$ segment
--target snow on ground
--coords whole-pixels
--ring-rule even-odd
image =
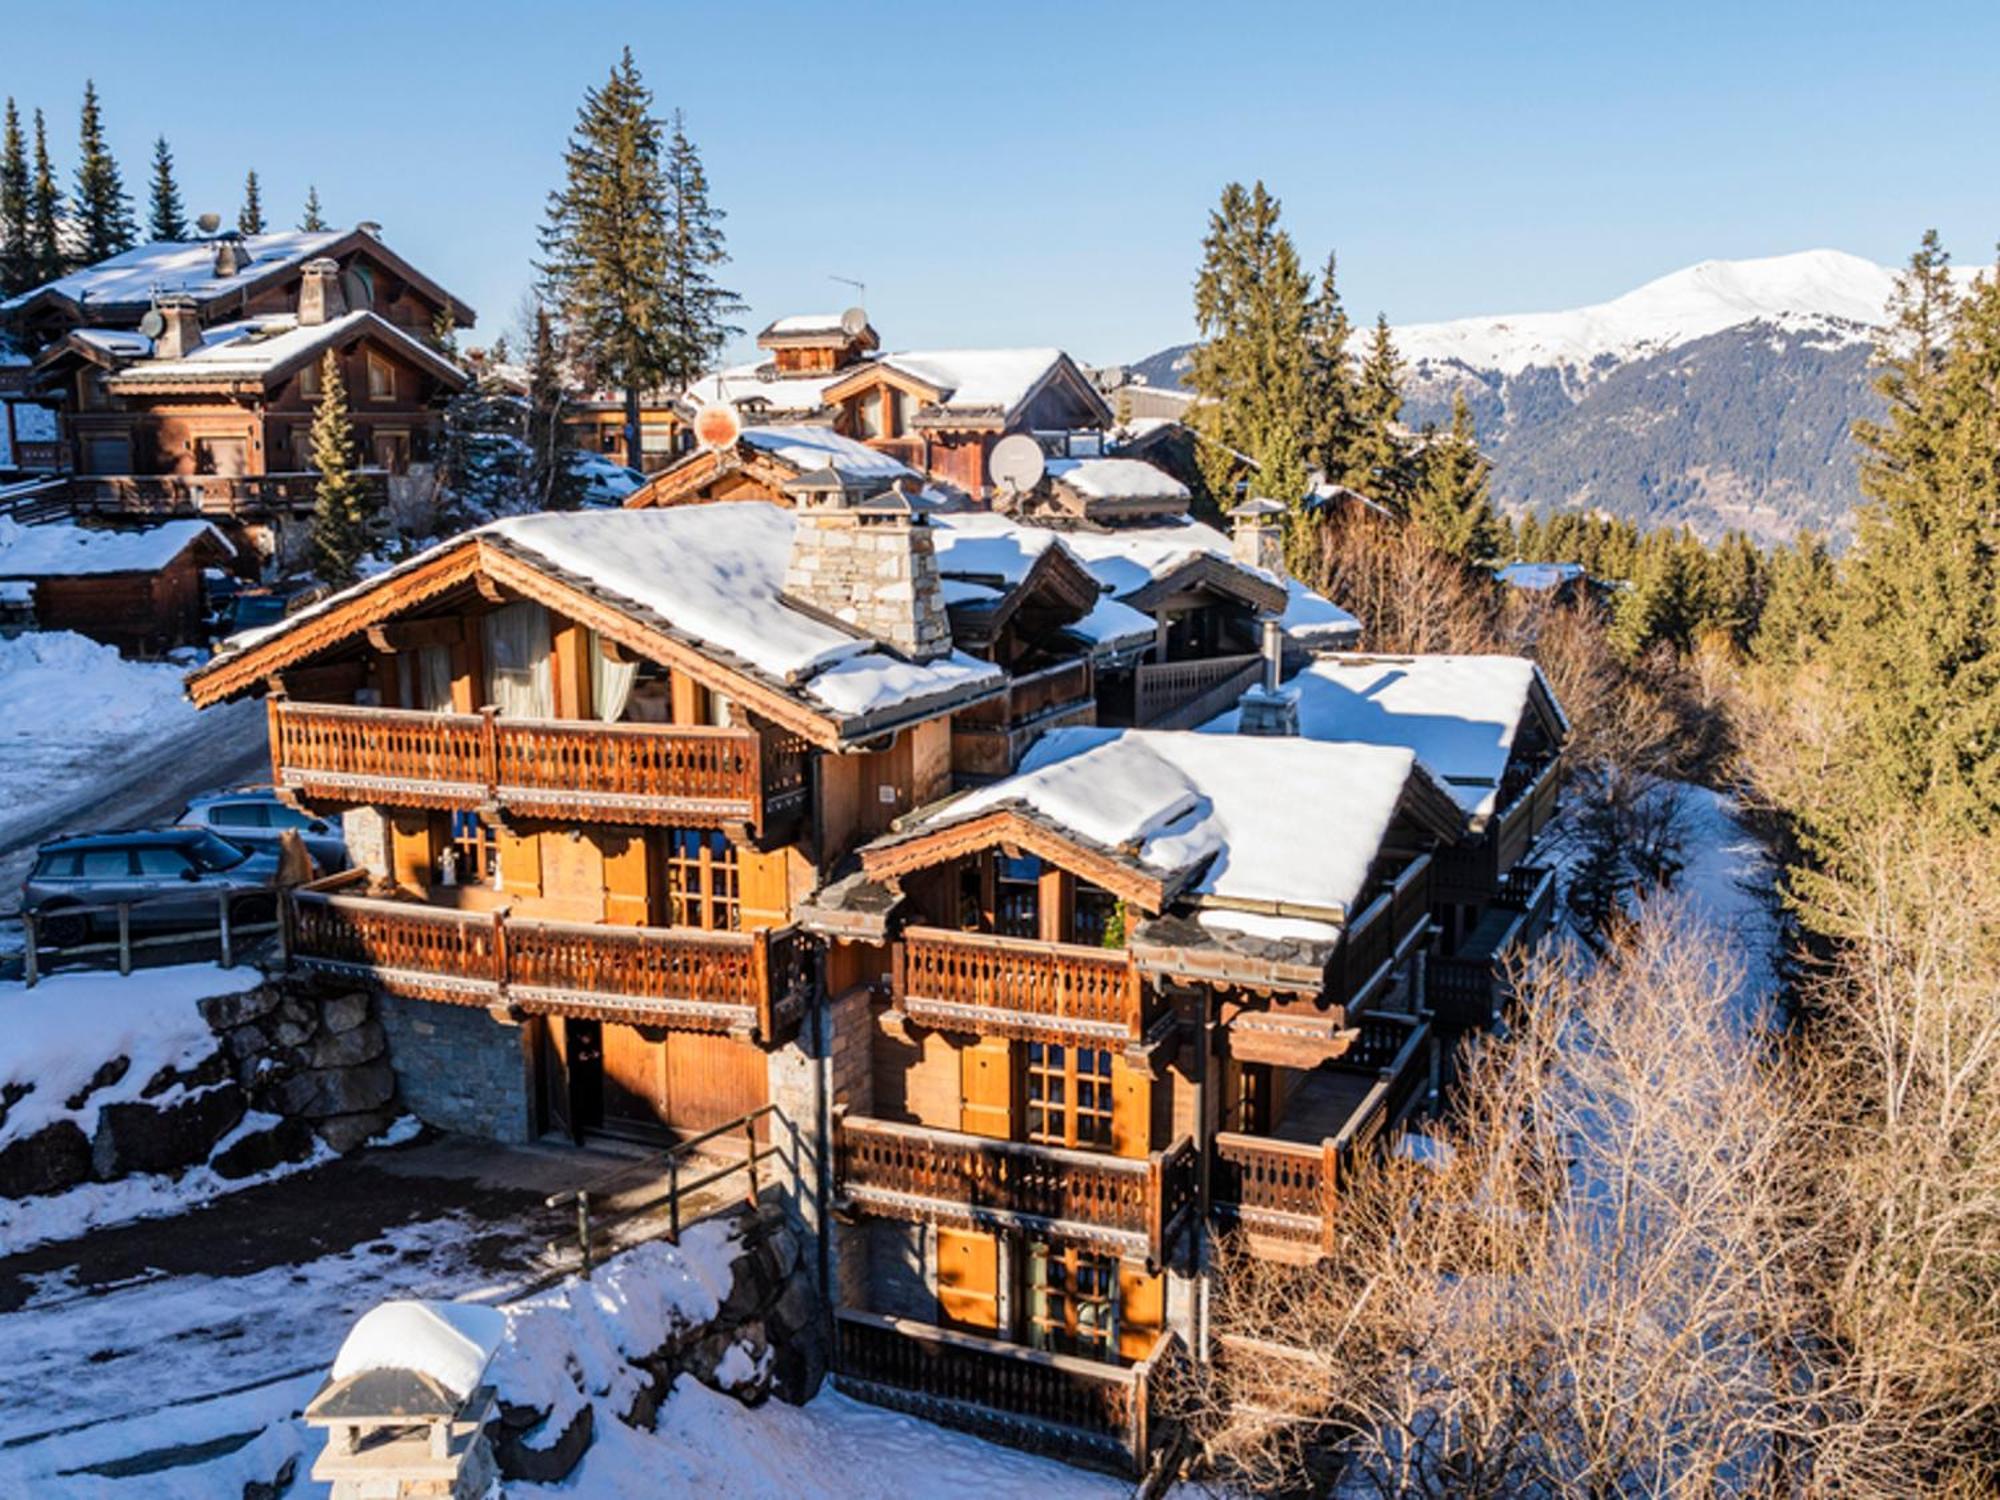
[[[1673,887],[1686,903],[1689,917],[1711,928],[1744,971],[1738,989],[1746,1019],[1759,1019],[1777,996],[1779,982],[1776,965],[1782,934],[1776,906],[1775,883],[1778,871],[1767,847],[1737,820],[1739,804],[1728,794],[1695,784],[1680,784],[1686,823],[1685,864]]]
[[[127,661],[112,647],[64,630],[0,638],[0,697],[8,705],[0,729],[0,827],[34,811],[55,792],[72,790],[75,778],[85,769],[123,756],[136,741],[162,739],[192,727],[195,711],[182,694],[182,668],[172,664]]]

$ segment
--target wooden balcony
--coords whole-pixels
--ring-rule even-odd
[[[1500,1017],[1511,998],[1508,965],[1513,955],[1533,947],[1553,922],[1556,885],[1553,869],[1518,865],[1506,875],[1483,917],[1465,936],[1452,956],[1434,955],[1426,963],[1426,1003],[1441,1027],[1454,1031],[1488,1027]]]
[[[741,827],[758,839],[790,824],[807,805],[807,751],[795,736],[744,729],[502,718],[490,711],[469,715],[295,702],[275,696],[267,701],[274,781],[304,798],[328,802],[470,809],[495,807],[525,816],[685,827]]]
[[[1141,728],[1188,730],[1233,707],[1242,692],[1258,680],[1263,668],[1261,656],[1253,653],[1190,661],[1141,664],[1135,671],[1133,723]]]
[[[895,1317],[845,1309],[836,1314],[834,1381],[844,1393],[932,1421],[1058,1457],[1143,1474],[1164,1437],[1159,1392],[1183,1356],[1177,1335],[1164,1333],[1141,1363],[1123,1366],[1051,1353]]]
[[[1092,724],[1096,718],[1094,670],[1089,657],[1064,662],[1011,681],[1007,695],[976,704],[952,717],[953,772],[974,779],[994,779],[1012,773],[1031,741],[1046,728],[1067,724]]]
[[[892,999],[895,1009],[913,1019],[944,1030],[1103,1044],[1143,1042],[1156,1018],[1142,980],[1125,951],[915,926],[906,929],[892,948]]]
[[[1395,968],[1421,939],[1428,928],[1432,895],[1432,859],[1423,854],[1406,866],[1389,888],[1372,899],[1346,929],[1333,965],[1334,998],[1350,1011],[1362,1009],[1385,989]]]
[[[73,514],[178,515],[265,519],[273,516],[310,517],[317,497],[319,474],[303,471],[246,475],[74,475],[69,478],[68,501]],[[380,468],[355,471],[363,484],[373,489],[379,501],[386,492],[389,474]]]
[[[854,1209],[878,1216],[967,1228],[1024,1229],[1036,1235],[1083,1242],[1128,1256],[1141,1255],[1155,1269],[1170,1257],[1196,1209],[1198,1162],[1192,1140],[1184,1137],[1170,1149],[1137,1158],[1027,1144],[862,1117],[846,1117],[837,1126],[835,1150],[837,1191]]]
[[[1285,1121],[1275,1137],[1224,1132],[1216,1134],[1210,1186],[1212,1204],[1220,1217],[1247,1230],[1254,1244],[1277,1258],[1309,1260],[1330,1253],[1334,1247],[1340,1184],[1415,1108],[1428,1088],[1430,1027],[1413,1019],[1385,1015],[1364,1020],[1362,1040],[1342,1064],[1329,1065],[1365,1084],[1334,1132],[1316,1140],[1288,1140]]]
[[[1440,853],[1436,899],[1477,904],[1489,900],[1515,865],[1528,854],[1537,835],[1552,821],[1558,810],[1561,782],[1561,762],[1552,760],[1535,769],[1511,774],[1502,785],[1497,809],[1490,817],[1483,835]]]
[[[513,916],[505,909],[477,912],[344,893],[362,874],[347,873],[289,893],[285,905],[285,938],[291,958],[311,968],[369,980],[389,992],[414,998],[472,1005],[517,1014],[547,1013],[744,1036],[769,1044],[790,1031],[805,1007],[811,968],[805,948],[792,928],[744,932],[583,924]]]

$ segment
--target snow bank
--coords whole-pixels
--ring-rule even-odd
[[[26,741],[48,739],[76,749],[79,736],[165,734],[191,724],[195,712],[183,696],[181,671],[172,665],[126,661],[114,648],[69,631],[37,632],[0,639],[0,687],[8,708],[0,728],[0,766],[16,757],[9,752]],[[6,792],[7,772],[0,768],[0,793]]]
[[[506,1331],[507,1318],[495,1308],[466,1303],[416,1299],[392,1301],[373,1308],[353,1326],[342,1345],[330,1372],[335,1381],[374,1371],[407,1370],[430,1377],[462,1402],[479,1384]]]

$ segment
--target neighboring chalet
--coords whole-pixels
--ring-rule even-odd
[[[1006,692],[1004,673],[953,649],[921,516],[840,509],[827,513],[744,505],[531,515],[482,526],[224,650],[189,681],[198,705],[258,693],[268,697],[274,781],[305,807],[344,817],[357,871],[300,892],[292,903],[292,954],[307,966],[372,977],[393,998],[384,1005],[407,1102],[426,1120],[516,1141],[549,1131],[666,1140],[700,1131],[776,1099],[774,1079],[811,1077],[791,1050],[812,974],[792,909],[851,848],[951,788],[951,712]],[[783,1099],[800,1128],[814,1119],[809,1099]]]
[[[1432,862],[1464,825],[1458,806],[1407,750],[1275,738],[1079,728],[1049,731],[1014,776],[919,813],[861,850],[860,869],[821,894],[803,920],[832,944],[825,969],[836,1037],[866,1037],[864,1061],[835,1093],[836,1382],[861,1397],[1087,1459],[1146,1466],[1152,1387],[1195,1336],[1202,1237],[1210,1224],[1242,1227],[1257,1254],[1308,1262],[1332,1250],[1340,1179],[1432,1091],[1435,1063],[1416,958],[1428,935]]]
[[[1510,951],[1531,946],[1552,921],[1555,889],[1552,870],[1526,863],[1535,838],[1556,814],[1566,718],[1538,667],[1526,658],[1506,656],[1409,656],[1327,655],[1313,662],[1283,687],[1299,733],[1312,740],[1408,747],[1448,790],[1467,818],[1467,836],[1439,858],[1432,882],[1438,944],[1428,968],[1429,1003],[1441,1028],[1451,1033],[1486,1027],[1498,1018],[1506,999],[1505,960]],[[1206,727],[1219,733],[1236,729],[1242,716],[1235,710]]]
[[[467,376],[435,347],[434,325],[442,320],[469,327],[474,313],[391,251],[371,225],[352,230],[216,236],[206,241],[150,243],[0,303],[16,341],[35,352],[28,389],[60,402],[64,467],[80,477],[72,489],[83,508],[239,510],[247,505],[304,508],[312,494],[306,443],[323,355],[339,355],[365,464],[394,476],[432,457],[444,399],[465,386]]]
[[[53,402],[30,391],[31,361],[4,328],[0,328],[0,484],[39,477],[59,471],[61,442],[57,415]]]
[[[904,480],[921,482],[922,476],[895,457],[840,434],[828,426],[800,423],[745,426],[736,440],[725,447],[692,453],[633,493],[625,502],[627,508],[652,508],[736,500],[760,500],[791,505],[795,497],[792,487],[806,477],[829,472],[854,493],[872,493]]]
[[[212,524],[197,520],[174,520],[140,530],[102,530],[64,522],[24,526],[0,518],[0,586],[24,621],[44,630],[72,630],[132,653],[154,654],[173,646],[205,640],[203,568],[234,566],[237,550]]]

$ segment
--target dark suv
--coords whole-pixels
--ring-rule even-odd
[[[42,938],[53,947],[74,946],[93,935],[117,932],[116,912],[69,912],[70,908],[129,904],[132,930],[168,930],[211,925],[217,920],[221,892],[247,893],[232,904],[232,919],[248,924],[273,919],[278,861],[276,851],[249,851],[202,828],[70,836],[42,845],[23,887],[22,910],[40,917]]]

